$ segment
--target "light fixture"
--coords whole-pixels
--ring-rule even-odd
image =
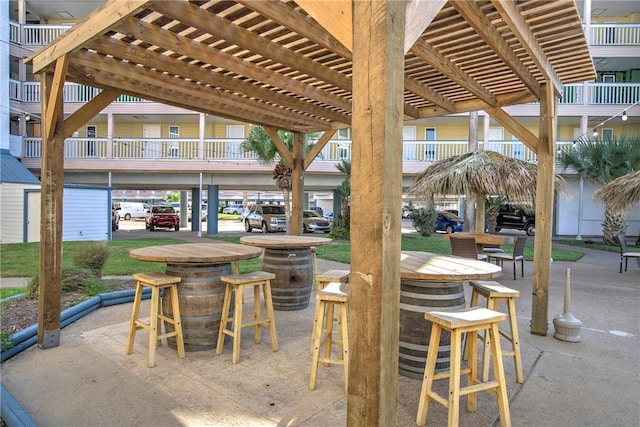
[[[596,129],[594,127],[592,135],[594,138],[598,137],[598,133]]]
[[[628,117],[626,113],[626,111],[623,111],[621,119],[623,120],[621,121],[627,121]]]
[[[25,121],[27,122],[31,120],[31,117],[29,113],[28,112],[25,116]]]

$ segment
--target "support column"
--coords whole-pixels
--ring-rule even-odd
[[[107,115],[107,139],[106,156],[109,160],[113,158],[113,134],[114,128],[113,113],[109,112]]]
[[[60,338],[61,288],[62,274],[63,208],[64,166],[64,136],[61,131],[64,118],[63,112],[62,97],[54,97],[56,102],[50,104],[54,81],[54,73],[44,73],[40,75],[41,91],[41,108],[43,132],[42,143],[40,251],[39,276],[38,336],[37,343],[40,348],[45,349],[58,346]],[[50,116],[53,120],[47,120]]]
[[[218,233],[218,217],[219,195],[219,189],[218,185],[208,185],[207,188],[207,235],[214,235]]]
[[[399,326],[400,256],[402,184],[402,144],[404,72],[405,2],[393,1],[378,1],[374,2],[354,1],[353,6],[353,131],[352,157],[351,236],[352,250],[350,284],[349,318],[354,321],[349,326],[350,358],[347,403],[347,425],[352,426],[397,426]]]
[[[290,225],[292,230],[287,230],[287,234],[298,235],[302,235],[302,214],[303,206],[304,184],[304,135],[300,132],[293,132],[293,154],[292,177],[292,195],[291,218]]]
[[[201,192],[199,187],[192,189],[191,206],[191,231],[201,231],[201,203],[202,205],[201,196]]]
[[[470,192],[464,195],[466,201],[464,213],[464,231],[468,232],[479,231],[483,231],[483,228],[478,229],[478,220],[476,210],[476,195]],[[473,111],[469,113],[469,136],[468,151],[470,152],[478,150],[478,111]]]
[[[186,191],[180,191],[180,221],[181,227],[185,227],[187,225],[188,221],[188,192]]]
[[[552,234],[552,220],[553,210],[557,120],[556,115],[558,98],[556,98],[552,84],[548,81],[541,92],[538,154],[535,213],[536,217],[534,244],[534,268],[533,277],[531,333],[546,336],[548,328],[548,307]]]

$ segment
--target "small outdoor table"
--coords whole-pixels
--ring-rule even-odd
[[[185,347],[185,351],[197,351],[213,349],[216,347],[224,298],[225,286],[221,281],[221,276],[233,274],[231,262],[260,257],[262,250],[244,245],[224,242],[214,242],[210,243],[195,243],[153,246],[130,250],[130,257],[139,260],[166,263],[166,274],[183,278],[178,286],[178,293]],[[172,315],[171,299],[169,295],[164,295],[162,303],[163,312]],[[169,345],[175,348],[175,337],[168,339]],[[165,323],[167,331],[173,331],[173,325]]]
[[[511,243],[515,240],[513,236],[505,235],[500,235],[477,232],[463,232],[459,233],[455,233],[455,237],[472,237],[475,239],[478,251],[478,253],[482,253],[484,249],[484,245],[501,246],[505,244]],[[450,234],[445,234],[443,239],[449,241],[450,239]]]
[[[264,248],[263,265],[262,270],[273,273],[277,276],[271,285],[273,305],[274,310],[289,311],[304,309],[309,305],[313,282],[313,260],[311,252],[311,247],[329,244],[333,241],[328,238],[308,236],[282,235],[261,235],[244,236],[239,240],[244,244]]]
[[[431,323],[425,320],[424,316],[426,312],[435,310],[442,311],[462,309],[466,307],[463,282],[470,280],[487,280],[500,276],[502,269],[497,265],[468,258],[415,251],[402,251],[400,272],[401,280],[400,299],[399,374],[418,379],[423,378],[428,346],[431,330]],[[451,337],[443,332],[436,366],[437,370],[445,370],[449,364],[449,353],[448,348]]]

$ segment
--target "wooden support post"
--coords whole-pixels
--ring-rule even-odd
[[[546,335],[548,327],[548,306],[552,237],[552,220],[554,193],[555,155],[556,150],[557,98],[554,92],[553,85],[547,82],[541,94],[540,105],[540,133],[539,137],[535,211],[536,217],[534,245],[534,261],[531,333],[538,335]]]
[[[288,234],[297,235],[302,235],[303,200],[304,196],[304,135],[300,132],[293,132],[293,153],[292,176],[292,198],[291,221],[291,232],[288,231]]]
[[[349,319],[349,337],[351,353],[347,402],[347,422],[349,426],[392,426],[397,424],[400,263],[400,243],[402,175],[403,63],[405,16],[405,2],[385,1],[368,2],[357,1],[353,3],[353,117],[351,227],[352,256],[351,261]]]
[[[63,130],[64,120],[62,96],[52,96],[53,87],[61,90],[63,83],[58,82],[54,84],[54,73],[47,72],[41,75],[41,86],[42,90],[41,107],[43,122],[41,189],[41,211],[39,281],[38,338],[37,343],[39,347],[44,349],[59,346],[60,333],[61,291],[62,267],[62,241],[64,170],[64,139]],[[64,76],[56,73],[55,77],[64,80]],[[45,135],[52,135],[51,140]],[[50,130],[51,125],[56,128]]]

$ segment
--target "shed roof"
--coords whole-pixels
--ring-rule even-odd
[[[30,58],[35,73],[55,69],[56,59],[70,53],[66,80],[240,121],[302,132],[321,131],[350,126],[352,114],[351,20],[350,1],[204,1],[182,2],[133,0],[126,2],[110,1],[53,43]],[[563,84],[594,80],[595,72],[576,7],[572,0],[466,1],[429,0],[408,2],[404,68],[404,113],[407,120],[485,109],[489,110],[539,99],[542,85],[548,80],[560,94]]]
[[[38,184],[41,182],[17,159],[6,150],[0,150],[0,183]]]

